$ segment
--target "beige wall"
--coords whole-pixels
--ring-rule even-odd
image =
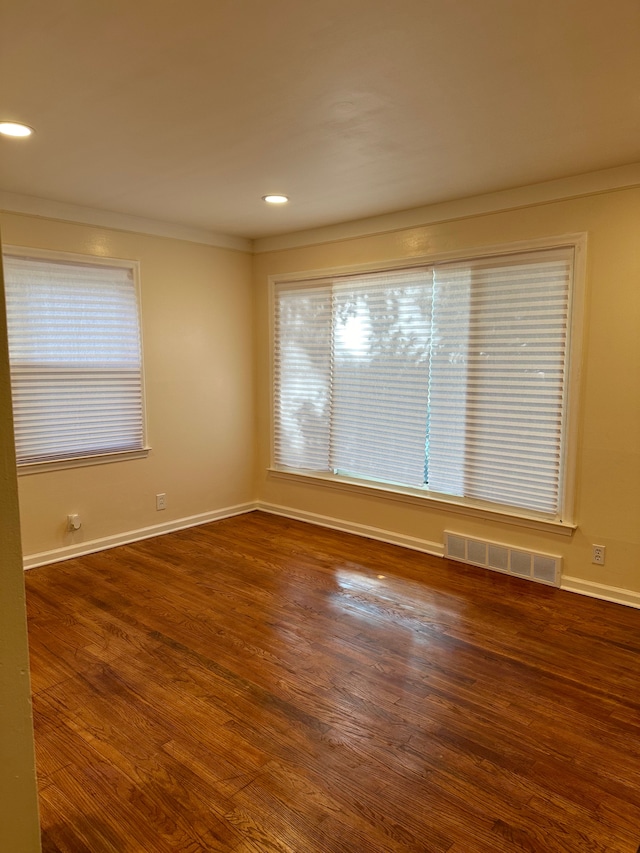
[[[23,215],[1,215],[4,244],[140,260],[142,312],[148,435],[151,451],[148,458],[20,476],[19,487],[23,545],[25,557],[66,548],[120,536],[242,505],[253,500],[254,448],[251,257],[246,253],[161,237],[141,235]],[[66,515],[79,512],[83,527],[76,533],[66,532]],[[155,494],[166,492],[167,510],[156,512]]]
[[[640,374],[640,189],[628,189],[564,201],[534,205],[520,209],[465,218],[375,235],[257,254],[254,266],[256,293],[256,361],[258,397],[258,497],[265,502],[346,522],[385,530],[399,536],[442,543],[445,529],[563,556],[565,576],[579,581],[587,592],[611,595],[611,587],[629,591],[627,598],[640,606],[640,397],[638,378]],[[558,236],[577,232],[588,233],[585,323],[577,449],[575,520],[579,526],[571,538],[546,531],[534,531],[493,520],[474,519],[430,502],[418,505],[269,476],[269,367],[267,278],[271,275],[414,258],[449,252],[467,252],[479,247]],[[606,545],[606,566],[600,567],[591,564],[591,543]],[[322,236],[310,234],[310,244]]]
[[[29,677],[25,603],[13,437],[6,329],[4,318],[4,295],[0,267],[0,851],[15,853],[37,853],[40,848]]]

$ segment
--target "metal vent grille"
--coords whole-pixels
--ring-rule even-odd
[[[449,531],[445,531],[445,557],[450,559],[475,565],[554,586],[560,586],[562,557],[532,552],[502,544],[463,536]]]
[[[507,547],[491,544],[488,547],[488,561],[487,566],[496,570],[505,572],[508,571],[509,561],[509,550]]]
[[[534,579],[544,582],[554,584],[556,583],[556,574],[557,570],[555,558],[544,555],[535,554],[533,560],[533,575]]]

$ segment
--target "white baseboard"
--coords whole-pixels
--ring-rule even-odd
[[[343,532],[352,533],[367,538],[404,547],[432,555],[442,557],[444,553],[444,544],[396,533],[385,529],[349,522],[336,518],[299,510],[289,507],[267,503],[259,502],[257,507],[260,511],[314,524]]]
[[[82,556],[104,550],[191,527],[200,525],[249,512],[258,508],[257,502],[249,502],[171,521],[165,523],[129,531],[111,536],[75,544],[52,550],[25,556],[23,562],[24,568],[29,569]]]
[[[279,505],[258,502],[257,509],[265,512],[290,518],[384,542],[398,545],[436,556],[444,557],[444,545],[438,543],[398,534],[382,529],[359,524]],[[574,577],[563,576],[560,585],[560,589],[599,599],[640,609],[640,593],[625,589],[582,580]]]
[[[564,576],[561,582],[561,589],[599,599],[629,606],[640,609],[640,593],[625,589],[583,580],[578,578]]]
[[[29,569],[74,558],[187,528],[258,510],[327,528],[358,535],[370,539],[400,546],[435,556],[444,557],[444,544],[396,533],[382,528],[360,524],[297,509],[259,501],[249,502],[122,533],[116,535],[88,541],[26,556],[23,561],[24,568]],[[640,593],[634,591],[566,576],[562,576],[560,589],[599,599],[640,609]]]

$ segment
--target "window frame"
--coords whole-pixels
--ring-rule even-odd
[[[53,250],[9,244],[3,244],[2,256],[17,256],[37,260],[83,264],[124,269],[132,273],[135,296],[137,305],[140,352],[140,375],[142,418],[142,447],[128,450],[109,451],[49,460],[17,463],[17,473],[18,477],[45,472],[91,466],[144,458],[148,456],[151,448],[148,442],[144,347],[140,277],[140,262],[136,259],[115,258],[85,253]]]
[[[583,337],[587,239],[586,231],[564,235],[483,246],[426,255],[419,255],[377,263],[368,263],[275,274],[268,277],[269,344],[270,396],[268,478],[302,482],[341,490],[358,495],[374,495],[385,498],[476,517],[497,520],[520,526],[571,536],[577,525],[575,518],[575,502],[579,399],[581,395],[581,360]],[[419,265],[470,261],[498,256],[503,257],[554,248],[570,248],[574,251],[573,274],[569,296],[569,319],[567,325],[567,384],[562,438],[563,460],[560,485],[561,503],[558,516],[552,519],[547,515],[481,500],[447,495],[424,488],[397,486],[384,482],[323,472],[293,469],[276,466],[274,459],[276,405],[275,392],[275,324],[276,286],[283,283],[300,282],[308,283],[329,278],[375,272],[409,269]]]

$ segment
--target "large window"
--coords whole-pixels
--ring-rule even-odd
[[[142,450],[144,446],[141,347],[135,267],[127,262],[89,261],[80,257],[44,257],[17,250],[8,252],[3,259],[5,276],[9,346],[17,458],[19,466]]]
[[[280,470],[314,472],[384,483],[523,511],[554,519],[561,518],[567,389],[569,320],[574,249],[565,247],[378,272],[339,276],[321,280],[278,282],[275,287],[274,396],[274,464]]]

